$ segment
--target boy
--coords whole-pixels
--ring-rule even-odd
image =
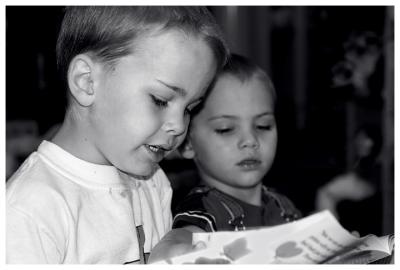
[[[224,65],[227,50],[220,33],[212,17],[204,7],[84,7],[67,7],[57,43],[57,59],[60,70],[65,78],[69,92],[69,104],[63,124],[52,140],[43,142],[7,183],[7,263],[145,263],[149,252],[170,229],[172,220],[170,210],[171,190],[168,180],[157,164],[168,153],[178,146],[184,138],[189,120],[189,113],[199,102],[220,66]]]
[[[243,57],[238,55],[232,55],[226,66],[218,77],[202,108],[193,116],[187,138],[182,148],[182,154],[184,158],[194,159],[201,181],[200,186],[194,188],[178,207],[174,219],[173,228],[187,228],[192,231],[244,230],[252,227],[276,225],[297,219],[301,216],[299,212],[287,198],[263,186],[262,181],[272,165],[275,155],[277,143],[277,129],[274,113],[276,95],[273,85],[266,73]]]

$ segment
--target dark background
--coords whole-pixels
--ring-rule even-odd
[[[382,142],[379,154],[379,168],[376,172],[380,195],[379,213],[371,213],[365,210],[354,212],[354,221],[364,216],[372,220],[378,217],[381,227],[379,233],[386,234],[394,231],[394,105],[393,101],[394,93],[394,31],[394,7],[376,6],[239,6],[209,6],[221,26],[232,51],[245,55],[267,70],[275,84],[278,96],[277,117],[279,136],[278,153],[273,168],[265,178],[265,184],[271,186],[288,195],[305,214],[312,213],[315,209],[314,203],[316,190],[335,176],[351,169],[356,159],[354,147],[354,134],[358,128],[367,125],[377,131]],[[51,128],[63,120],[66,104],[65,91],[62,87],[56,70],[55,45],[63,10],[62,6],[6,6],[6,102],[7,178],[42,139],[51,135]],[[192,183],[179,181],[179,175],[193,169],[193,164],[185,160],[170,159],[161,163],[171,178],[173,188],[177,191],[175,201],[180,199]],[[356,74],[360,75],[363,87],[353,84]],[[363,59],[377,60],[363,63]]]

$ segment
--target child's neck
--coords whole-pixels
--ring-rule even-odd
[[[90,140],[87,140],[88,136],[84,131],[85,129],[80,126],[79,124],[75,123],[68,118],[66,119],[60,128],[51,141],[56,144],[62,148],[66,151],[78,158],[92,163],[106,165],[99,157],[91,143]]]
[[[250,188],[239,188],[230,186],[220,182],[214,181],[209,181],[205,180],[204,182],[208,185],[217,189],[229,195],[246,203],[257,206],[261,206],[262,204],[262,183]]]

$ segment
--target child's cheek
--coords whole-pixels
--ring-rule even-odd
[[[177,142],[174,148],[174,150],[178,148],[183,142],[186,134],[183,135],[178,137],[180,138],[177,139]]]

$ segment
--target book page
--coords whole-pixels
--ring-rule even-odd
[[[269,243],[265,244],[258,240],[253,252],[248,255],[238,259],[235,263],[258,263],[291,264],[315,264],[320,263],[333,256],[343,250],[349,245],[353,245],[359,241],[359,238],[355,237],[340,226],[340,225],[329,212],[325,212],[320,216],[324,218],[316,220],[316,222],[310,226],[299,226],[298,230],[293,232],[280,235],[279,239],[271,239]],[[271,250],[274,256],[263,255],[265,249]],[[260,234],[258,239],[262,239]]]
[[[360,239],[362,240],[360,243],[325,262],[325,263],[330,264],[366,264],[371,263],[391,255],[394,247],[393,236],[389,236],[378,237],[374,235],[368,235]]]
[[[197,233],[193,234],[193,243],[197,244],[201,241],[207,248],[193,253],[187,254],[170,259],[167,263],[194,263],[202,259],[224,259],[231,263],[256,264],[266,264],[270,263],[279,264],[312,264],[323,263],[332,259],[337,255],[344,256],[342,255],[363,251],[363,258],[367,256],[367,250],[373,249],[380,250],[384,255],[388,250],[387,240],[377,241],[378,238],[370,236],[362,238],[355,237],[341,226],[332,214],[328,211],[323,211],[319,213],[314,214],[297,221],[281,225],[245,231],[231,232]],[[335,262],[339,262],[339,258]]]

